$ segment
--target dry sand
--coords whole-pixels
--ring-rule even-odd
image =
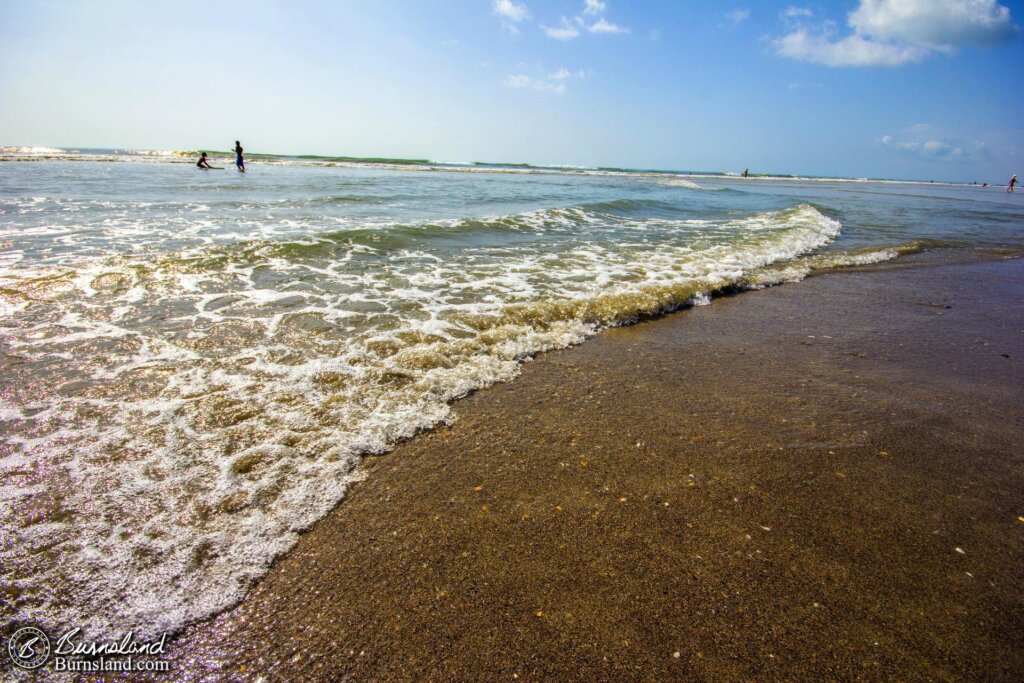
[[[718,299],[713,304],[603,334],[578,348],[543,355],[526,365],[520,378],[457,403],[458,421],[365,462],[367,477],[331,515],[319,522],[236,609],[189,629],[173,646],[175,679],[329,681],[342,680],[1023,680],[1024,664],[1024,260],[927,267],[910,258],[901,266],[825,275],[794,285]]]

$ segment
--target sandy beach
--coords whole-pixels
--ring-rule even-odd
[[[315,525],[237,608],[187,630],[173,645],[174,678],[193,680],[1019,680],[1024,673],[1024,504],[1022,332],[1024,328],[1024,260],[938,265],[913,256],[890,266],[817,276],[802,283],[717,299],[711,304],[606,333],[580,347],[538,356],[516,380],[472,395],[456,404],[457,422],[402,443],[392,453],[364,461],[365,478],[335,511]]]

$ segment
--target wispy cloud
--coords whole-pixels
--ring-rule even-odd
[[[599,33],[614,34],[629,33],[630,29],[607,21],[604,17],[600,17],[597,21],[588,26],[588,31],[592,33]]]
[[[563,95],[567,90],[567,83],[574,79],[581,79],[585,77],[585,72],[581,70],[574,72],[562,66],[556,71],[539,76],[532,76],[522,73],[509,75],[503,80],[503,85],[510,88],[527,89],[558,95]]]
[[[520,22],[530,17],[528,9],[525,4],[512,2],[514,0],[493,0],[492,6],[493,12],[507,20],[514,22]]]
[[[1011,20],[1010,11],[995,0],[860,0],[856,9],[849,13],[847,20],[851,33],[843,37],[837,37],[834,24],[826,22],[817,26],[809,26],[803,21],[813,16],[809,9],[792,6],[783,11],[782,18],[791,30],[785,35],[773,41],[774,48],[781,56],[833,66],[897,66],[921,61],[936,52],[952,54],[961,46],[998,44],[1009,40],[1017,31]]]
[[[961,158],[965,155],[963,150],[960,146],[955,147],[943,142],[932,140],[921,142],[897,142],[890,134],[881,138],[879,142],[884,147],[921,157],[934,159],[949,158]]]
[[[814,13],[810,9],[805,7],[789,6],[781,14],[784,19],[794,19],[811,17]]]
[[[622,34],[631,32],[629,28],[609,21],[604,15],[608,8],[608,3],[603,0],[584,0],[581,13],[571,18],[561,17],[559,22],[556,26],[541,25],[541,28],[548,37],[559,40],[567,41],[579,37],[584,29],[591,34]]]
[[[736,8],[726,13],[725,17],[728,22],[734,25],[737,25],[745,21],[750,18],[750,10],[745,8]]]
[[[524,74],[508,75],[503,82],[506,87],[517,88],[522,88],[529,87],[532,82],[532,78]]]
[[[554,39],[566,41],[571,40],[579,36],[580,32],[576,23],[571,21],[565,17],[562,17],[558,26],[552,27],[542,25],[541,27],[547,36]]]
[[[791,91],[807,89],[820,88],[822,84],[815,82],[789,82],[787,85],[787,89]]]
[[[829,66],[897,66],[913,62],[919,62],[928,54],[928,50],[915,46],[893,44],[876,42],[856,34],[834,41],[832,32],[826,27],[815,33],[802,27],[774,41],[775,49],[779,55],[799,60],[813,62]]]
[[[953,136],[946,135],[940,128],[929,124],[917,124],[904,130],[899,139],[891,135],[884,135],[878,141],[879,145],[895,153],[927,161],[946,161],[985,160],[991,156],[991,150],[985,142],[977,139],[966,142]]]

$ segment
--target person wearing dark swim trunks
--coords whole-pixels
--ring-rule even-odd
[[[206,152],[202,152],[201,157],[196,164],[198,168],[205,169],[209,169],[213,168],[209,165]]]
[[[245,168],[243,156],[243,149],[238,140],[236,140],[234,152],[236,153],[236,165],[239,171],[245,172]]]

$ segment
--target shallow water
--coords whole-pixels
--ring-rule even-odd
[[[894,183],[736,179],[645,173],[543,172],[471,167],[408,171],[286,160],[250,164],[250,173],[199,170],[161,154],[146,163],[97,156],[91,161],[0,162],[0,548],[0,618],[113,634],[131,628],[147,633],[173,629],[228,608],[307,527],[342,499],[362,453],[385,451],[398,440],[450,418],[450,401],[475,389],[514,377],[522,360],[537,352],[581,342],[602,328],[706,300],[713,291],[799,280],[815,270],[882,261],[923,249],[1024,249],[1022,201],[996,188]]]

